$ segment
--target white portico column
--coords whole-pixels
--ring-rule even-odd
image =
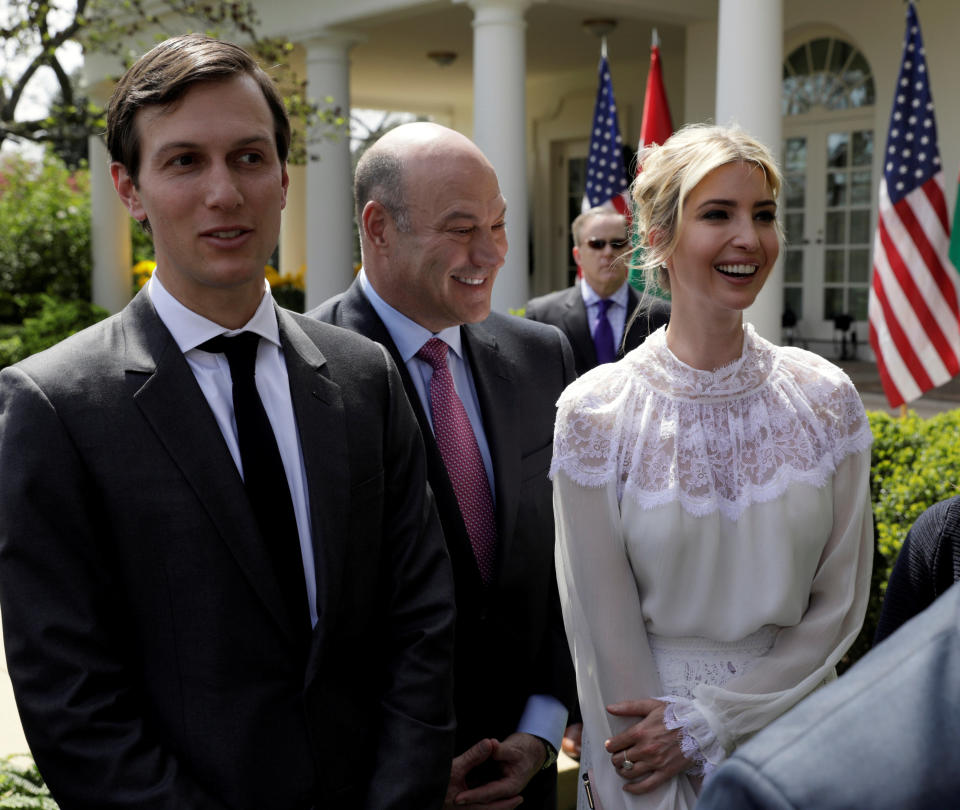
[[[525,94],[526,69],[525,60],[525,10],[536,0],[454,0],[469,3],[474,12],[474,59],[473,64],[474,120],[473,140],[486,155],[496,169],[502,194],[507,202],[506,228],[509,245],[506,261],[498,276],[493,293],[493,309],[503,312],[524,306],[528,297],[529,259],[529,206],[526,161],[527,140]]]
[[[735,123],[769,147],[776,157],[782,152],[781,82],[783,53],[783,0],[719,0],[716,120],[719,124]],[[745,313],[745,320],[751,322],[762,336],[777,343],[781,342],[781,318],[783,306],[783,272],[781,259],[777,263],[756,301]]]
[[[307,272],[306,306],[308,310],[347,288],[353,279],[352,221],[353,217],[352,173],[349,136],[344,132],[334,139],[313,137],[308,133],[308,161],[306,169],[306,210]],[[359,39],[355,36],[332,32],[325,32],[305,40],[308,97],[323,104],[325,98],[331,97],[343,116],[349,121],[349,73],[348,50]]]
[[[113,313],[118,312],[130,301],[132,290],[132,252],[130,236],[130,216],[114,189],[109,169],[110,159],[103,139],[97,134],[88,137],[91,208],[92,283],[92,302]],[[114,85],[108,81],[92,87],[91,95],[101,104],[105,104]]]

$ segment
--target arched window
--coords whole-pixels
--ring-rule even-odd
[[[786,116],[806,113],[819,106],[831,110],[843,110],[874,105],[874,82],[867,59],[849,42],[829,37],[821,37],[809,41],[794,49],[785,60],[783,67],[782,113]]]
[[[874,144],[873,113],[875,86],[869,63],[857,48],[840,38],[826,36],[811,39],[794,49],[784,61],[782,92],[785,188],[782,201],[783,219],[787,238],[784,255],[784,323],[797,322],[796,332],[813,343],[811,347],[829,353],[839,324],[854,323],[854,334],[866,328],[873,212],[876,193],[873,181]]]

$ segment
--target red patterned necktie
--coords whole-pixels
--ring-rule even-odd
[[[430,401],[434,434],[454,490],[484,583],[489,584],[493,578],[496,547],[496,530],[492,495],[477,440],[465,409],[455,389],[453,379],[447,364],[448,344],[437,338],[430,338],[417,353],[417,357],[428,363],[433,369],[430,385]]]

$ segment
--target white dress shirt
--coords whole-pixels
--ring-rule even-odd
[[[490,484],[491,494],[495,493],[493,470],[489,446],[485,436],[476,390],[471,370],[463,349],[460,326],[450,327],[434,334],[391,306],[379,296],[361,268],[359,279],[363,291],[390,334],[409,372],[423,408],[433,428],[429,396],[429,384],[433,371],[431,365],[416,357],[416,353],[431,337],[438,337],[450,346],[447,359],[456,390],[463,404],[474,431]],[[558,752],[567,720],[567,710],[559,700],[549,695],[530,695],[516,730],[534,735],[548,741]]]
[[[170,332],[190,367],[211,409],[236,466],[242,477],[243,472],[233,408],[231,371],[225,355],[203,351],[197,346],[218,335],[233,336],[247,330],[261,336],[256,359],[255,378],[257,389],[276,438],[291,495],[298,531],[311,623],[316,625],[316,584],[307,481],[289,386],[289,381],[279,337],[279,329],[269,284],[265,283],[265,293],[254,315],[242,329],[229,330],[187,308],[166,290],[155,272],[148,285],[148,292],[156,312]]]

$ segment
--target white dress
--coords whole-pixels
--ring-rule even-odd
[[[586,738],[581,768],[589,770],[598,809],[692,808],[697,795],[686,773],[644,797],[625,793],[602,742],[637,721],[610,716],[603,707],[618,701],[652,697],[668,698],[667,725],[681,729],[684,750],[698,761],[692,772],[708,773],[737,746],[835,674],[834,667],[861,628],[869,591],[873,541],[869,486],[871,432],[861,401],[845,372],[815,354],[768,343],[747,324],[741,358],[716,372],[697,370],[679,361],[667,347],[663,328],[619,362],[598,367],[572,384],[559,399],[552,470],[557,532],[557,568],[566,629],[576,669]],[[586,808],[582,788],[578,807]]]

